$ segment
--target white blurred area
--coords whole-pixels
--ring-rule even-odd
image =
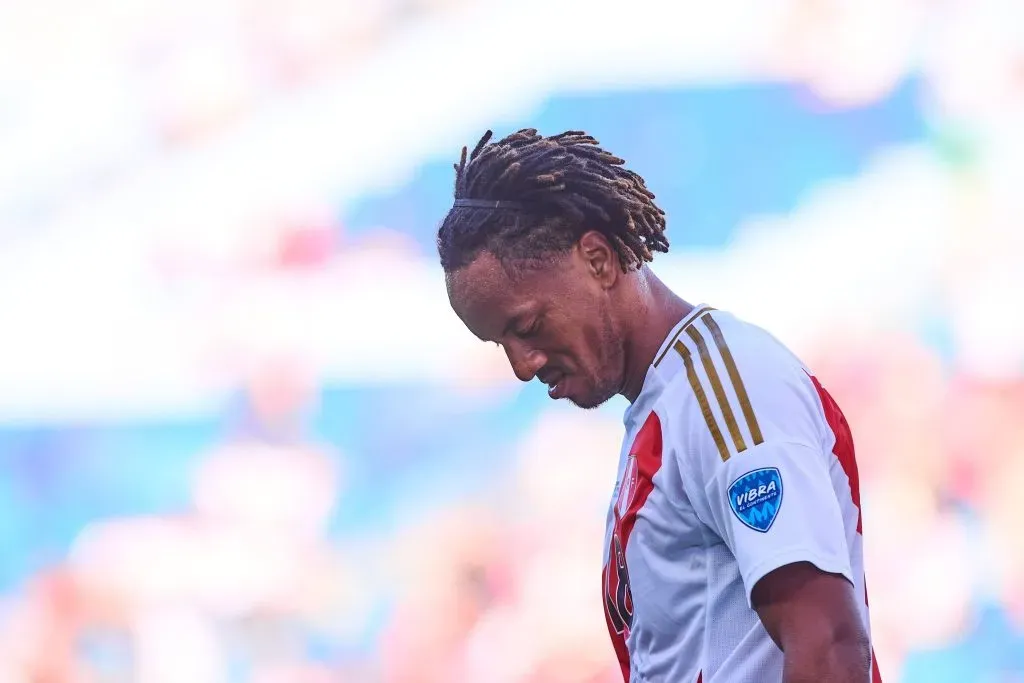
[[[611,0],[333,0],[108,0],[0,2],[0,420],[10,427],[182,419],[216,411],[241,387],[254,412],[252,431],[224,438],[199,455],[186,506],[163,513],[95,518],[82,528],[66,557],[20,581],[0,602],[0,682],[125,681],[603,683],[617,680],[598,593],[601,533],[620,435],[617,408],[584,414],[553,407],[519,433],[506,466],[475,493],[423,509],[418,518],[339,536],[329,528],[334,506],[354,493],[346,464],[360,459],[304,434],[296,415],[315,410],[319,385],[435,385],[453,405],[487,405],[515,392],[503,355],[468,335],[448,309],[435,256],[396,226],[350,235],[337,217],[364,194],[400,185],[431,159],[452,157],[483,130],[527,118],[553,94],[742,83],[803,82],[831,108],[859,106],[881,99],[912,73],[923,79],[928,126],[962,152],[924,143],[893,146],[874,156],[856,176],[816,184],[789,214],[748,216],[725,249],[678,250],[656,261],[654,269],[686,298],[727,309],[763,325],[802,354],[836,395],[854,427],[861,463],[869,584],[877,652],[886,681],[938,681],[912,669],[914,653],[955,650],[974,626],[979,600],[998,603],[1024,629],[1024,544],[1016,493],[1024,487],[1024,309],[1016,300],[1024,285],[1024,4],[1013,0],[785,0],[747,1]],[[939,317],[955,352],[938,350],[918,334],[923,320]],[[309,655],[308,634],[329,644],[330,655]],[[1024,681],[1022,670],[978,681]],[[368,645],[360,635],[382,620]]]

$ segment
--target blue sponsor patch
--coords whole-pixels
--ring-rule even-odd
[[[761,468],[744,474],[732,483],[728,492],[732,510],[744,525],[758,532],[767,532],[775,520],[781,505],[783,490],[781,475],[777,468]]]

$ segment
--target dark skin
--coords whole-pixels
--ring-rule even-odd
[[[752,601],[763,625],[775,643],[784,653],[783,683],[864,683],[871,680],[871,656],[870,641],[859,617],[856,594],[853,585],[842,576],[823,572],[809,562],[799,562],[778,568],[761,579],[754,587]]]
[[[594,408],[620,393],[632,402],[639,395],[648,366],[668,333],[693,307],[672,293],[648,268],[624,274],[614,251],[599,232],[587,232],[568,254],[560,254],[540,265],[530,264],[514,279],[492,253],[482,252],[472,263],[446,276],[451,307],[465,324],[480,339],[501,344],[517,377],[525,383],[535,378],[550,384],[563,379],[564,397],[582,408]]]
[[[482,251],[469,265],[447,274],[446,282],[452,309],[478,338],[501,345],[517,377],[524,382],[537,378],[549,386],[553,398],[566,398],[582,408],[593,408],[620,394],[632,403],[640,394],[648,369],[666,336],[694,307],[676,295],[646,267],[623,273],[616,251],[598,231],[586,232],[567,253],[551,255],[551,259],[514,269],[514,277],[492,253]],[[753,604],[769,635],[785,654],[784,683],[861,683],[870,680],[870,648],[860,619],[854,587],[842,577],[822,572],[809,563],[796,563],[774,570],[759,581],[753,591]]]

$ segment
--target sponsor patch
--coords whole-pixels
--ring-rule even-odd
[[[731,484],[728,493],[732,510],[742,523],[751,529],[763,533],[769,530],[776,518],[782,502],[783,487],[780,473],[777,468],[761,468],[744,474]]]

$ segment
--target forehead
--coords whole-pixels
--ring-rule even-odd
[[[567,272],[555,264],[529,269],[512,277],[498,259],[489,252],[484,252],[468,265],[447,275],[446,280],[449,299],[453,310],[474,334],[485,339],[495,339],[501,336],[506,325],[517,317],[534,315],[560,297],[566,294]]]

